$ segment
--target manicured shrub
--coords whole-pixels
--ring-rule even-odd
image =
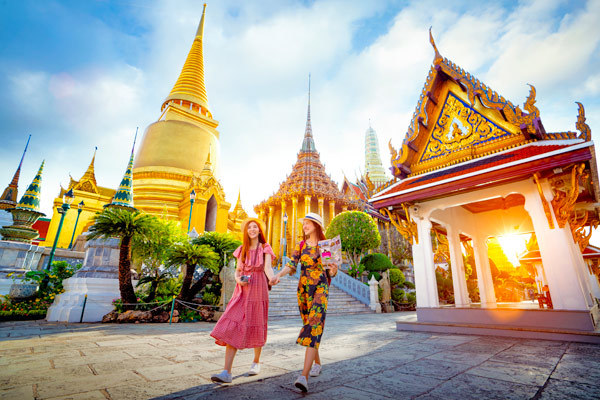
[[[398,269],[391,269],[389,270],[390,284],[393,286],[398,285],[402,285],[405,281],[405,277],[403,273]]]
[[[369,254],[362,258],[359,264],[364,265],[366,271],[384,271],[393,268],[393,264],[387,256],[381,253],[372,253],[374,254]]]
[[[410,289],[415,289],[415,285],[414,283],[409,281],[405,281],[403,284],[404,287]]]
[[[368,275],[368,280],[372,279],[371,278],[371,277],[375,277],[375,278],[378,282],[382,278],[380,273],[378,272],[371,271]]]
[[[403,290],[399,288],[396,288],[392,290],[392,299],[396,302],[401,303],[399,302],[404,302],[405,293],[404,290]]]
[[[416,303],[416,293],[412,292],[410,292],[406,294],[407,302],[412,303]]]

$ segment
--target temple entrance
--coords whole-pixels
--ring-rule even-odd
[[[205,231],[216,231],[217,209],[217,203],[213,194],[207,203],[205,222]]]

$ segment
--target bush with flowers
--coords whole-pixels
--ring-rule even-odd
[[[0,321],[13,320],[36,319],[42,319],[45,317],[47,310],[52,304],[56,296],[64,291],[62,282],[73,275],[81,267],[81,263],[73,266],[64,261],[54,261],[49,271],[28,271],[23,275],[13,276],[13,279],[22,278],[22,282],[29,283],[39,284],[46,278],[48,282],[44,290],[38,290],[33,297],[26,299],[12,299],[8,296],[4,296],[0,302]]]

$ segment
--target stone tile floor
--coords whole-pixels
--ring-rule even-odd
[[[291,385],[302,366],[304,349],[294,344],[300,325],[299,319],[270,320],[268,343],[263,350],[261,374],[253,377],[246,375],[254,354],[251,349],[238,352],[233,368],[234,382],[230,385],[217,385],[210,382],[210,375],[222,369],[224,351],[208,336],[214,323],[117,325],[111,324],[71,324],[36,322],[0,323],[0,399],[7,399],[266,399],[292,399],[305,397],[311,399],[570,399],[600,399],[600,345],[480,336],[399,332],[394,329],[397,318],[412,318],[411,313],[367,314],[328,317],[321,349],[323,373],[309,381],[310,392],[304,396]]]

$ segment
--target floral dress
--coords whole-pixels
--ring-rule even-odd
[[[303,241],[297,245],[287,266],[295,271],[298,265],[301,270],[297,294],[300,313],[303,322],[303,326],[297,339],[297,343],[303,346],[318,348],[322,337],[327,309],[329,287],[326,272],[322,264],[320,254],[318,247],[314,247]]]

